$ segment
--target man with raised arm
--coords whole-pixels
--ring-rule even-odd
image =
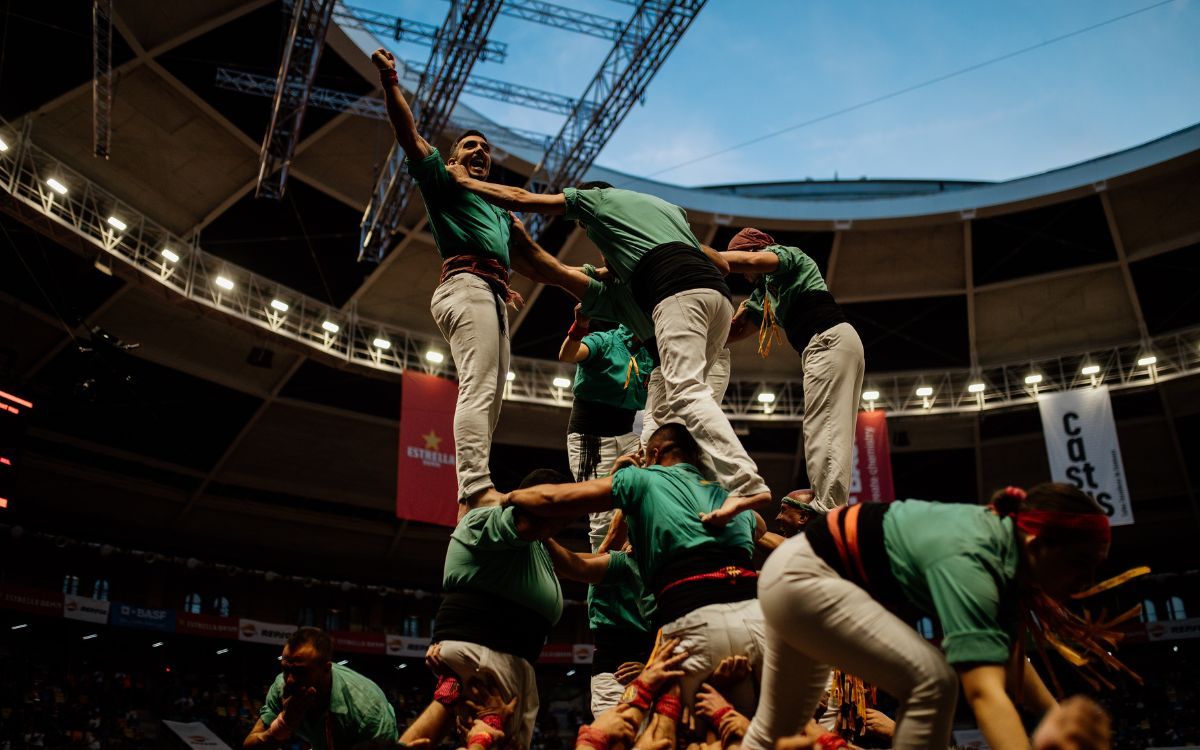
[[[769,492],[752,459],[741,444],[705,380],[725,344],[733,312],[719,257],[715,261],[691,232],[684,210],[655,196],[616,188],[604,182],[592,182],[554,194],[540,194],[483,181],[460,164],[447,168],[452,178],[461,186],[497,206],[515,211],[529,211],[562,216],[579,223],[603,254],[614,289],[622,289],[645,315],[652,319],[661,359],[662,389],[671,418],[684,422],[712,463],[722,485],[736,496],[752,496]],[[582,300],[589,315],[588,287],[600,283],[569,271],[538,268],[540,273]],[[729,520],[721,513],[714,518],[719,524]]]
[[[406,155],[407,166],[422,194],[428,216],[428,225],[443,261],[439,284],[431,302],[431,313],[448,344],[458,374],[458,395],[454,421],[454,431],[460,515],[467,500],[487,495],[499,497],[491,479],[489,466],[491,437],[498,420],[510,359],[510,343],[506,305],[520,298],[509,288],[510,264],[525,273],[531,268],[522,255],[523,244],[513,242],[514,219],[508,212],[491,205],[456,185],[447,175],[447,165],[459,165],[477,180],[487,180],[491,166],[491,146],[483,134],[469,129],[454,141],[447,159],[418,133],[414,118],[398,82],[393,54],[381,48],[372,55],[383,85],[387,111],[399,145]]]
[[[762,616],[756,597],[757,572],[751,567],[755,539],[766,527],[756,513],[739,514],[747,505],[727,508],[729,493],[716,483],[705,480],[700,472],[700,448],[685,426],[672,422],[657,429],[646,446],[646,467],[626,466],[603,478],[575,484],[533,486],[508,494],[507,503],[536,517],[563,519],[614,508],[624,511],[634,560],[648,590],[656,596],[656,616],[663,639],[679,637],[689,654],[681,684],[684,705],[688,705],[700,684],[726,656],[747,654],[756,668],[761,666]],[[610,574],[611,555],[584,558],[571,576],[598,583]],[[729,697],[749,716],[755,701],[751,686]],[[707,517],[723,507],[731,511],[728,524],[718,528],[705,524]]]

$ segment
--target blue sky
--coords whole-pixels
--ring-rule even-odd
[[[686,166],[673,167],[736,144],[1152,4],[1155,0],[1009,0],[1003,2],[912,0],[710,0],[650,85],[645,104],[635,106],[596,162],[607,167],[684,185],[833,178],[930,178],[1004,180],[1048,170],[1127,148],[1200,122],[1200,0],[1178,0],[1115,23],[920,90]],[[582,93],[609,49],[610,42],[500,16],[490,38],[509,44],[506,62],[477,64],[475,73],[574,96]],[[463,101],[494,119],[518,127],[555,134],[563,117],[469,96]],[[346,0],[351,4],[439,24],[449,4],[443,0]],[[626,17],[633,8],[615,0],[554,0],[558,3],[613,17]],[[405,43],[393,48],[405,58],[425,59],[428,49]]]

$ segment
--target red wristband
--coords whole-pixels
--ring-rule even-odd
[[[714,726],[719,728],[720,723],[725,716],[733,710],[732,705],[727,705],[714,712],[710,718],[710,720]]]
[[[385,68],[379,70],[380,80],[384,87],[392,85],[398,85],[398,72],[393,68]]]
[[[443,676],[439,680],[435,689],[434,700],[447,706],[451,706],[457,702],[460,696],[461,684],[457,677],[451,676]]]
[[[585,747],[590,747],[596,750],[608,750],[609,746],[609,737],[603,732],[596,729],[589,725],[584,725],[580,727],[577,735],[576,748]]]
[[[588,326],[577,321],[573,323],[568,332],[568,338],[577,341],[581,339],[588,334]]]
[[[490,748],[493,743],[493,739],[491,735],[485,732],[479,732],[469,736],[467,743],[467,747],[478,746],[485,748],[485,749]]]
[[[644,711],[649,711],[652,707],[654,695],[647,685],[639,679],[634,680],[625,690],[621,699],[621,703],[627,704]]]
[[[478,720],[495,730],[502,732],[504,731],[504,721],[498,714],[487,714],[478,717]]]
[[[840,748],[847,747],[849,743],[844,738],[837,734],[832,732],[827,732],[818,738],[817,743],[822,750],[837,750]]]
[[[682,704],[679,696],[671,694],[665,694],[660,696],[655,706],[655,713],[678,722],[682,714]]]

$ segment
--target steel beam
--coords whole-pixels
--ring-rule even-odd
[[[260,149],[256,196],[280,200],[285,190],[290,164],[298,142],[311,87],[315,78],[334,6],[336,0],[295,0],[292,4],[288,35],[276,80],[275,93],[270,120]]]
[[[112,37],[112,0],[93,0],[93,79],[92,83],[93,101],[93,138],[94,156],[108,160],[110,154],[111,138],[111,119],[113,96]]]

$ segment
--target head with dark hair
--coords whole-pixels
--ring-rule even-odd
[[[670,466],[678,463],[686,463],[698,468],[701,466],[701,453],[699,445],[685,426],[679,423],[668,423],[659,427],[651,436],[646,445],[646,465]]]
[[[609,189],[614,187],[610,183],[603,181],[589,181],[577,185],[577,190],[604,189]]]
[[[331,685],[332,663],[332,640],[325,631],[312,627],[300,627],[288,638],[282,651],[281,665],[284,681],[284,697],[295,695],[308,695],[316,699],[318,707],[327,705]]]
[[[561,484],[571,482],[570,478],[562,473],[553,469],[544,468],[533,470],[523,478],[518,489],[525,489],[536,485],[545,484]]]
[[[1063,596],[1085,588],[1092,582],[1097,568],[1106,558],[1110,547],[1107,516],[1096,500],[1073,485],[1062,483],[1042,483],[1026,491],[1011,486],[993,494],[991,506],[999,516],[1013,518],[1022,544],[1023,560],[1034,584],[1052,596]]]
[[[483,133],[474,129],[464,131],[454,142],[450,150],[450,156],[447,160],[447,164],[461,164],[466,168],[470,177],[481,180],[486,180],[489,174],[492,162],[491,145]]]

